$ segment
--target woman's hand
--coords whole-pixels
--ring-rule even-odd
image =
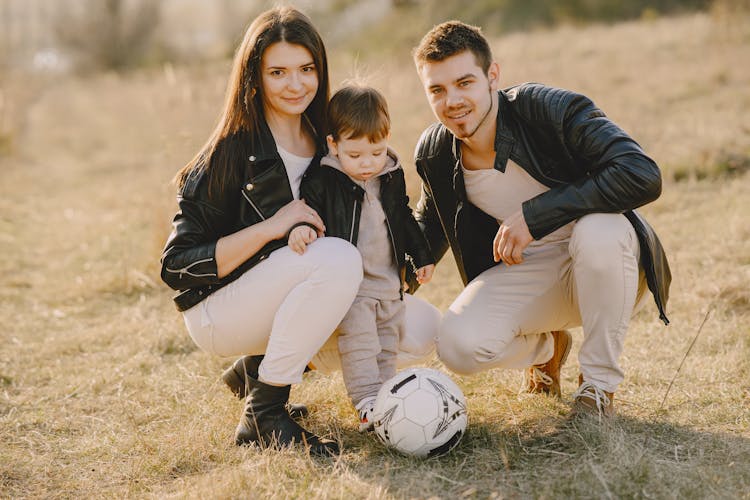
[[[277,239],[285,236],[291,227],[299,223],[306,223],[315,226],[317,232],[317,236],[322,236],[326,230],[322,220],[315,210],[306,204],[304,200],[294,200],[281,208],[267,221],[273,229],[273,233]]]
[[[294,200],[281,208],[270,218],[260,223],[252,225],[219,239],[216,245],[216,261],[219,278],[223,278],[256,253],[270,241],[285,238],[290,229],[296,224],[305,223],[313,225],[319,233],[315,236],[323,236],[325,229],[322,220],[315,211],[302,200]],[[314,233],[313,229],[307,228]]]
[[[298,226],[291,231],[288,240],[288,245],[292,250],[301,255],[305,252],[307,245],[316,240],[318,236],[315,230],[308,226]]]

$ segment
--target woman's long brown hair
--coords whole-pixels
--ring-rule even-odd
[[[263,115],[263,91],[261,77],[261,60],[266,49],[274,43],[283,42],[303,46],[311,53],[318,76],[318,87],[315,97],[304,113],[312,126],[319,135],[325,132],[325,112],[330,92],[326,51],[320,35],[306,15],[291,7],[277,7],[261,14],[252,22],[235,54],[222,112],[218,123],[208,140],[195,157],[176,174],[175,181],[180,189],[196,168],[208,168],[208,191],[210,197],[223,195],[226,187],[242,181],[239,177],[245,170],[236,166],[248,160],[237,149],[236,140],[227,145],[229,150],[216,155],[217,147],[226,139],[239,134],[239,140],[251,141],[265,119]]]

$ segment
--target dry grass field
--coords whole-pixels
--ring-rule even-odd
[[[641,210],[658,230],[670,257],[674,276],[667,328],[659,322],[651,305],[633,320],[622,361],[627,377],[617,395],[619,417],[602,425],[567,421],[567,401],[578,383],[575,355],[563,369],[563,400],[517,395],[520,373],[492,371],[473,377],[454,377],[469,398],[469,431],[457,449],[441,459],[419,460],[398,456],[357,432],[354,414],[347,404],[340,376],[309,375],[292,396],[312,407],[307,427],[342,441],[345,452],[335,460],[313,460],[296,450],[270,451],[235,447],[231,439],[241,407],[217,378],[229,360],[212,358],[195,348],[158,277],[158,259],[175,205],[171,176],[205,140],[216,118],[228,69],[228,62],[76,77],[0,75],[0,92],[12,116],[4,119],[7,137],[0,159],[0,498],[174,497],[271,498],[750,498],[750,173],[750,19],[703,14],[677,18],[516,34],[493,41],[507,85],[530,80],[576,89],[590,96],[645,147],[665,170],[663,197]],[[358,59],[342,48],[331,47],[334,83],[358,70],[388,95],[394,121],[394,145],[403,155],[414,195],[418,188],[410,156],[419,133],[432,119],[405,49],[402,60]],[[445,309],[461,286],[448,258],[438,268],[436,279],[418,293]],[[704,326],[666,398],[667,389],[707,314]],[[574,330],[575,353],[583,335]]]

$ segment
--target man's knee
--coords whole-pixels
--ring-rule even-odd
[[[400,352],[414,359],[422,359],[427,358],[433,354],[435,349],[435,342],[442,319],[442,313],[436,307],[422,299],[407,294],[404,298],[405,309],[403,334],[400,339],[399,346]]]
[[[439,329],[437,341],[437,351],[439,359],[452,371],[464,375],[474,374],[481,370],[482,368],[475,358],[476,347],[473,341],[473,336],[465,334],[470,330],[461,316],[451,312],[447,311],[444,315]]]
[[[638,243],[636,234],[630,222],[621,214],[604,214],[598,213],[585,216],[578,220],[574,227],[569,247],[571,256],[575,261],[594,271],[609,272],[625,256],[638,255]]]

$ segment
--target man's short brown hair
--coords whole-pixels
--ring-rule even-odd
[[[473,26],[455,20],[442,23],[434,27],[424,36],[419,44],[413,51],[413,57],[418,70],[426,63],[440,61],[468,50],[474,54],[477,63],[486,75],[493,59],[490,47],[479,27]]]
[[[346,139],[355,139],[366,136],[370,142],[377,142],[388,136],[390,129],[390,119],[386,100],[383,95],[374,88],[361,85],[347,85],[336,92],[332,97],[328,106],[328,121],[329,132],[335,141]]]

